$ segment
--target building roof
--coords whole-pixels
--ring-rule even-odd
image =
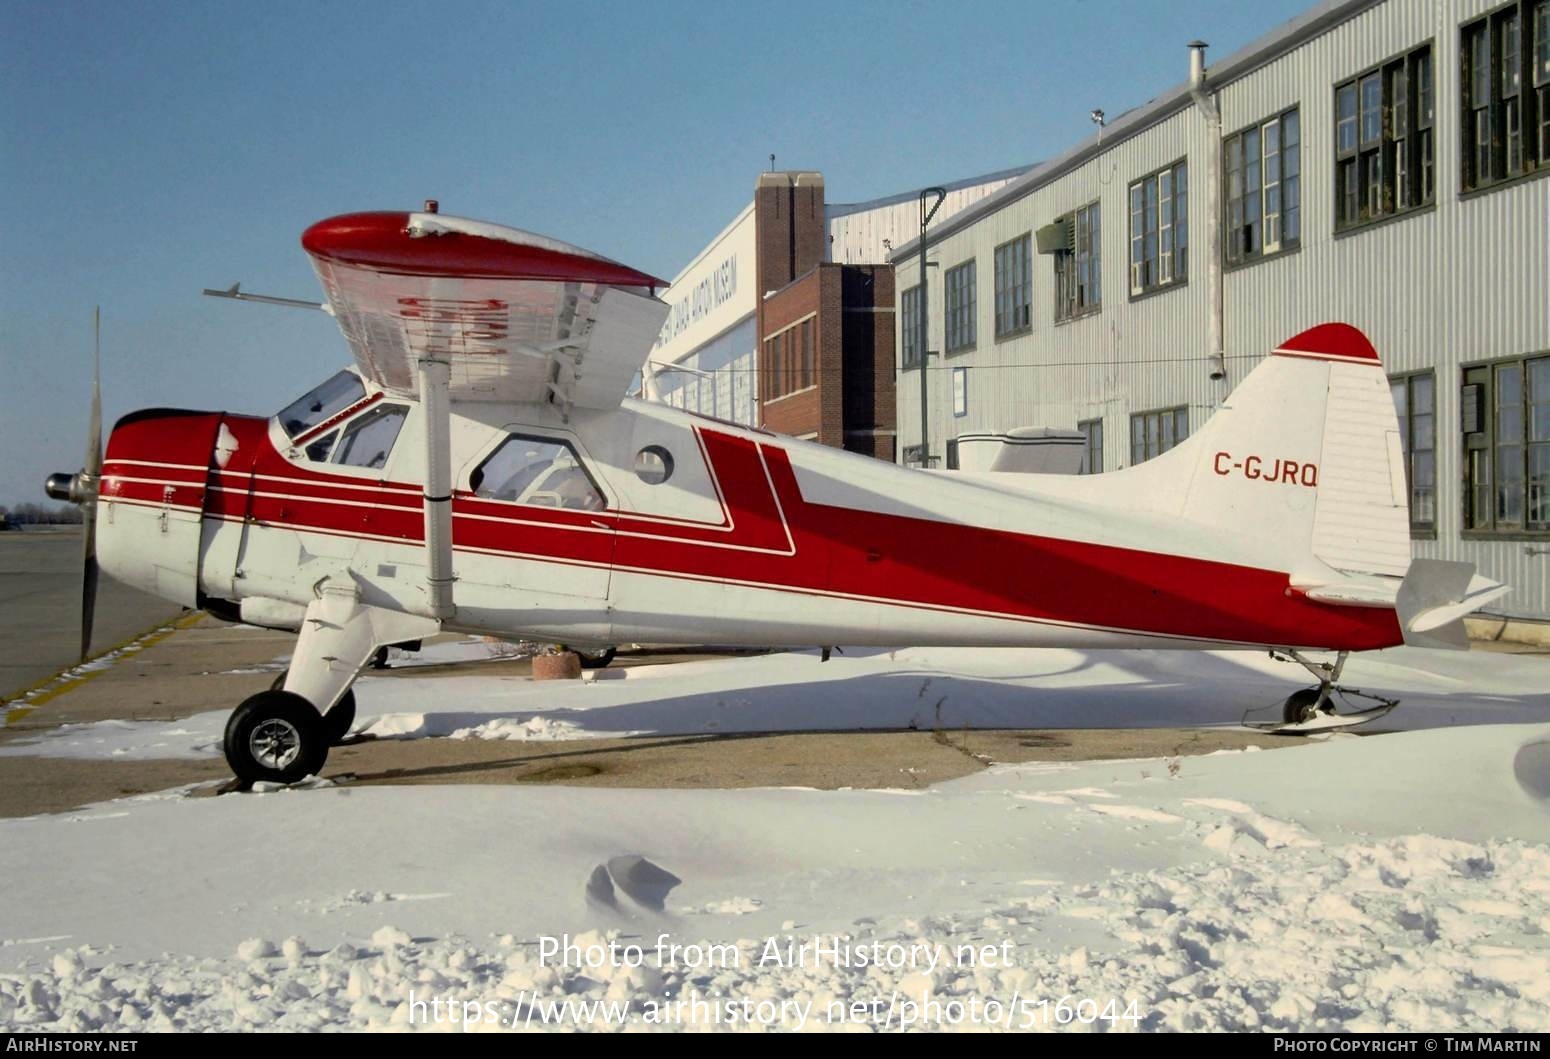
[[[960,230],[1051,183],[1118,144],[1133,137],[1192,105],[1188,79],[1149,101],[1127,111],[1093,135],[1057,157],[1037,165],[1017,179],[933,227],[930,236],[933,243]],[[1245,76],[1356,15],[1377,5],[1383,0],[1323,0],[1318,5],[1256,39],[1206,70],[1207,88],[1218,88]],[[895,263],[918,252],[919,237],[895,249],[888,259]]]
[[[913,201],[920,195],[920,189],[913,189],[895,194],[857,203],[835,203],[826,205],[826,213],[830,219]],[[949,192],[999,180],[1010,180],[1029,172],[1040,164],[1037,162],[958,180],[941,186]]]

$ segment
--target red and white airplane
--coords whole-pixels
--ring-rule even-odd
[[[624,642],[749,645],[944,645],[1275,649],[1303,662],[1320,682],[1286,702],[1290,728],[1336,724],[1330,702],[1345,654],[1403,643],[1462,646],[1462,616],[1507,591],[1464,564],[1411,559],[1399,428],[1377,352],[1355,327],[1324,323],[1288,340],[1264,360],[1201,429],[1170,451],[1137,467],[1091,476],[924,472],[626,397],[667,312],[657,279],[574,246],[522,231],[440,214],[363,212],[318,222],[301,237],[356,362],[272,417],[151,408],[123,417],[80,474],[51,477],[50,492],[93,508],[100,567],[120,581],[223,617],[301,633],[284,684],[240,703],[225,730],[225,756],[240,779],[291,782],[318,771],[353,719],[352,682],[380,648],[450,630],[560,642],[600,650]],[[1303,658],[1307,649],[1340,652],[1334,665]]]

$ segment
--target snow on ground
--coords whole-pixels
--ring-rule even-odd
[[[356,683],[357,730],[378,737],[442,737],[527,740],[788,730],[923,729],[1236,725],[1244,719],[1279,720],[1281,700],[1311,680],[1303,668],[1253,652],[938,649],[852,650],[823,663],[814,651],[594,671],[582,682],[534,682],[524,677],[464,675],[452,682],[442,677],[366,676]],[[1385,729],[1550,721],[1550,683],[1543,658],[1402,648],[1353,656],[1346,669],[1346,685],[1403,699],[1402,706],[1380,723]],[[8,743],[0,753],[131,759],[158,757],[217,757],[230,703],[220,709],[175,721],[109,721],[59,727],[31,742]],[[503,647],[471,639],[430,645],[393,663],[425,665],[486,658]],[[267,668],[284,670],[282,657]]]
[[[999,767],[922,792],[634,791],[548,787],[328,787],[190,800],[172,794],[115,802],[72,814],[0,822],[0,1024],[8,1028],[462,1028],[465,1015],[526,1027],[780,1024],[791,1028],[1046,1027],[1076,1018],[1100,1029],[1549,1029],[1550,1021],[1550,725],[1485,725],[1363,738],[1344,736],[1293,750],[1153,761]]]

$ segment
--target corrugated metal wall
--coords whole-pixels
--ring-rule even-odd
[[[1389,1],[1355,16],[1218,91],[1223,131],[1229,134],[1297,105],[1301,117],[1302,241],[1298,251],[1225,273],[1225,384],[1208,379],[1207,166],[1218,149],[1203,116],[1193,107],[1105,150],[1084,165],[930,246],[930,349],[942,351],[944,272],[971,257],[977,258],[977,342],[973,351],[932,359],[929,373],[932,452],[940,458],[946,440],[959,434],[1035,425],[1071,427],[1080,419],[1103,418],[1106,469],[1128,465],[1130,413],[1188,404],[1192,430],[1271,347],[1310,325],[1337,318],[1358,325],[1374,340],[1389,372],[1436,371],[1439,522],[1435,539],[1415,540],[1416,555],[1474,561],[1484,574],[1514,585],[1499,610],[1517,616],[1550,618],[1550,555],[1539,554],[1550,542],[1461,540],[1461,439],[1458,420],[1462,364],[1550,350],[1550,179],[1532,180],[1462,200],[1459,193],[1459,25],[1498,5],[1477,0]],[[1334,237],[1334,84],[1430,40],[1436,80],[1435,208]],[[994,248],[1094,200],[1102,204],[1103,309],[1096,315],[1055,325],[1053,257],[1034,256],[1032,333],[997,343],[994,336]],[[1128,184],[1182,156],[1188,158],[1191,276],[1183,287],[1133,300],[1128,297]],[[898,377],[899,449],[919,443],[919,377],[911,370]],[[969,414],[952,417],[951,368],[969,368]],[[898,262],[899,295],[919,282],[918,256]],[[1179,48],[1180,75],[1187,73],[1187,52]]]
[[[828,224],[830,239],[828,261],[844,264],[875,264],[887,260],[889,246],[901,246],[919,235],[919,200],[912,198],[907,201],[867,208],[836,207],[849,211],[830,216]],[[1009,178],[999,178],[949,191],[935,218],[944,221],[966,207],[982,199],[1009,182]]]

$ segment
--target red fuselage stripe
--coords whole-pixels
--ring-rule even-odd
[[[700,426],[697,431],[726,513],[724,526],[694,526],[611,511],[591,512],[512,504],[459,495],[455,500],[454,542],[459,549],[571,565],[607,566],[658,575],[939,609],[1203,640],[1366,649],[1392,645],[1401,639],[1393,610],[1324,605],[1289,592],[1286,573],[1205,560],[813,503],[804,500],[784,448]],[[344,482],[297,465],[273,449],[264,420],[230,416],[225,420],[238,439],[236,454],[224,470],[211,469],[209,492],[177,473],[169,483],[146,464],[161,457],[115,444],[105,467],[104,494],[143,504],[203,505],[208,517],[417,544],[423,537],[423,512],[404,483]]]

